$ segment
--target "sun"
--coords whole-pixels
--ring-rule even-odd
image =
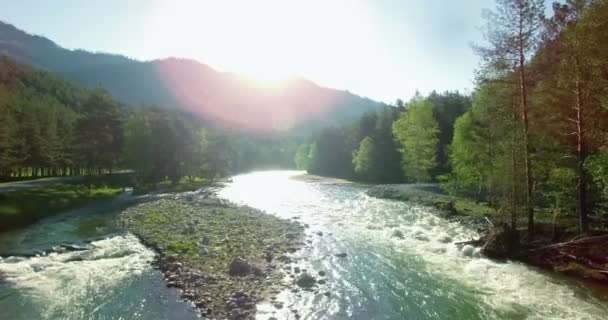
[[[341,0],[332,1],[316,0],[299,1],[273,0],[246,1],[226,0],[221,1],[189,0],[179,1],[156,0],[150,13],[146,15],[148,29],[144,36],[145,50],[156,56],[174,56],[198,60],[220,71],[244,75],[258,80],[261,85],[270,85],[295,76],[311,79],[323,86],[333,86],[340,83],[349,83],[356,88],[357,80],[352,77],[354,65],[363,73],[375,72],[384,61],[366,65],[361,63],[368,57],[378,55],[379,45],[374,42],[373,25],[364,2]]]

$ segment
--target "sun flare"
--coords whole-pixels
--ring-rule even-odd
[[[305,2],[266,0],[262,1],[182,1],[179,5],[166,1],[159,1],[149,15],[147,24],[150,29],[150,41],[145,41],[152,51],[175,52],[174,46],[184,46],[183,42],[177,43],[156,43],[153,38],[173,39],[178,35],[183,38],[185,32],[190,40],[186,51],[193,52],[192,58],[210,63],[214,67],[223,71],[236,72],[266,82],[276,82],[295,75],[319,79],[320,84],[330,85],[340,83],[351,72],[347,67],[376,51],[377,45],[373,25],[363,3],[344,2],[340,1],[324,2],[314,0]],[[382,67],[383,61],[372,67],[377,69]],[[371,69],[364,71],[371,75],[375,71]]]

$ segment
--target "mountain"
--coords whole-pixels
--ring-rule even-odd
[[[119,55],[65,49],[47,38],[29,34],[11,25],[0,22],[0,53],[11,56],[24,63],[48,70],[87,87],[102,86],[117,98],[130,103],[156,104],[165,107],[173,107],[187,110],[211,123],[253,131],[261,132],[295,130],[309,132],[325,126],[339,125],[353,121],[366,112],[379,110],[387,105],[343,91],[321,87],[307,80],[296,77],[270,85],[264,85],[249,78],[231,73],[219,72],[208,66],[193,60],[172,58],[152,61],[138,61]]]

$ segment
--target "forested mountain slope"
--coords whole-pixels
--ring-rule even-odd
[[[177,108],[193,112],[206,121],[226,126],[261,132],[282,131],[294,129],[309,132],[326,126],[343,124],[351,122],[366,112],[379,110],[384,104],[346,92],[322,87],[304,79],[294,78],[267,86],[242,76],[218,71],[196,61],[174,58],[144,62],[117,55],[65,49],[46,38],[28,34],[11,25],[0,22],[0,53],[9,55],[22,62],[54,72],[72,81],[90,88],[98,86],[104,87],[114,96],[123,101],[134,104],[145,103]]]

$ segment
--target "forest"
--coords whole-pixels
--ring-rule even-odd
[[[536,215],[541,214],[552,216],[553,221],[568,220],[581,234],[606,224],[608,192],[608,134],[606,121],[608,113],[608,2],[601,0],[573,0],[552,5],[553,15],[545,18],[543,1],[511,1],[501,0],[494,11],[483,12],[487,23],[483,29],[487,45],[473,47],[483,61],[476,73],[476,87],[470,95],[451,92],[417,95],[408,102],[397,101],[396,105],[381,112],[367,114],[351,126],[327,128],[298,148],[295,160],[298,167],[315,174],[335,176],[366,182],[438,182],[446,192],[484,202],[498,210],[514,230],[523,218],[529,236],[534,233]]]
[[[91,90],[82,88],[49,73],[21,64],[6,56],[0,56],[0,180],[27,179],[52,176],[90,175],[130,169],[134,171],[139,184],[155,183],[167,180],[176,182],[185,177],[214,179],[253,168],[291,166],[297,142],[287,135],[255,135],[211,126],[185,112],[170,108],[151,105],[128,105],[117,100],[102,88]]]

